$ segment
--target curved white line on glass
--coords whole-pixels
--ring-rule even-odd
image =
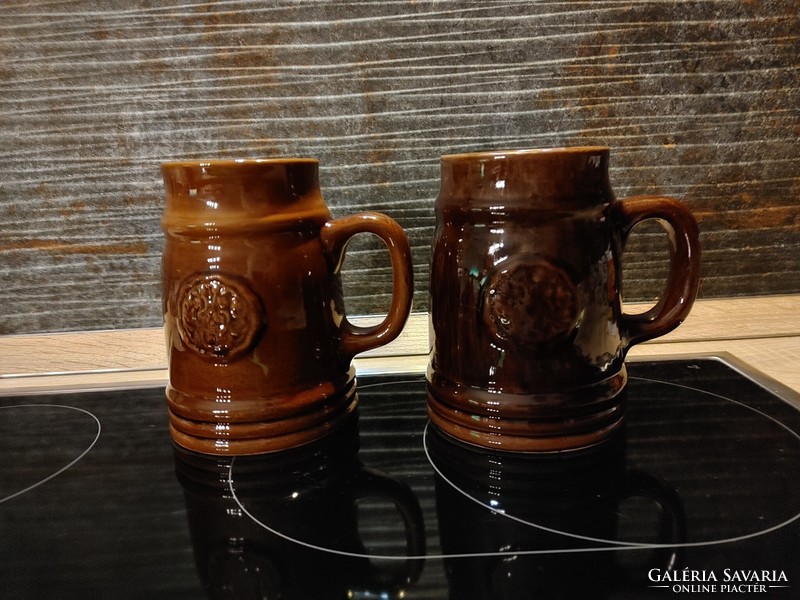
[[[102,427],[98,418],[92,413],[86,410],[76,407],[66,405],[52,404],[17,404],[17,405],[0,406],[0,410],[4,409],[23,408],[35,408],[44,407],[70,410],[82,413],[87,415],[93,419],[96,425],[97,429],[95,436],[90,445],[75,458],[67,464],[43,479],[25,488],[0,499],[0,505],[26,493],[40,486],[56,477],[69,469],[82,459],[94,446],[97,442],[100,436]]]

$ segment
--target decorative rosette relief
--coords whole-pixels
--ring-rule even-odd
[[[246,282],[234,276],[216,273],[194,273],[184,281],[177,296],[177,322],[178,332],[184,344],[201,355],[217,358],[232,359],[247,351],[255,344],[265,324],[264,310],[258,296]]]

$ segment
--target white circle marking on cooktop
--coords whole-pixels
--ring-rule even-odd
[[[558,535],[588,542],[610,544],[608,549],[617,550],[628,550],[710,546],[742,541],[764,535],[780,529],[800,519],[800,512],[770,527],[738,536],[694,542],[672,543],[648,543],[630,542],[585,536],[544,526],[503,511],[499,511],[460,488],[443,474],[433,460],[428,451],[427,434],[430,422],[426,425],[423,437],[423,444],[426,456],[433,469],[448,485],[471,501],[476,503],[497,515],[530,527]],[[722,400],[736,404],[766,418],[787,432],[799,442],[800,434],[774,418],[753,407],[722,395],[685,385],[651,379],[634,377],[630,379],[671,386],[712,396]],[[587,547],[584,551],[597,549]]]
[[[313,544],[288,535],[269,525],[250,512],[238,497],[234,484],[233,471],[235,460],[234,456],[229,465],[227,479],[228,488],[234,501],[240,510],[257,525],[272,534],[291,543],[314,550],[351,558],[394,561],[407,560],[469,558],[561,554],[604,552],[631,549],[648,548],[644,546],[637,546],[630,548],[611,545],[605,546],[582,548],[552,548],[529,550],[516,549],[505,551],[472,552],[440,554],[408,555],[385,555],[344,551]],[[361,389],[407,383],[417,383],[413,380],[365,385]],[[426,456],[429,455],[423,435],[423,445]],[[428,433],[426,428],[424,434]]]
[[[246,508],[238,497],[234,485],[233,475],[234,457],[229,466],[227,481],[228,487],[233,499],[241,511],[258,526],[284,540],[308,548],[341,556],[379,560],[433,559],[495,557],[603,552],[612,552],[668,548],[708,546],[740,541],[761,536],[782,528],[800,519],[800,513],[774,526],[748,534],[724,539],[673,544],[622,542],[616,540],[591,538],[548,528],[517,518],[507,513],[501,513],[465,492],[445,478],[446,482],[468,499],[497,514],[517,521],[524,525],[546,530],[556,534],[594,543],[599,542],[606,545],[586,547],[567,548],[517,549],[504,551],[472,552],[441,554],[430,554],[417,556],[407,555],[383,555],[343,551],[312,544],[285,534],[259,519]],[[708,391],[663,381],[640,378],[630,378],[648,382],[669,385],[706,394],[737,404],[766,418],[778,425],[800,442],[799,434],[765,413],[732,399]],[[441,474],[429,455],[427,443],[428,422],[423,433],[423,448],[427,458],[433,469]],[[384,384],[374,384],[363,387],[373,387],[408,382],[398,381]]]
[[[96,444],[100,436],[102,427],[98,418],[92,413],[86,410],[76,407],[66,405],[54,404],[16,404],[14,405],[1,406],[0,410],[9,409],[27,409],[46,408],[67,410],[82,413],[90,417],[96,426],[96,431],[94,437],[91,442],[81,453],[66,464],[47,476],[41,479],[35,483],[4,497],[0,498],[0,504],[6,502],[22,495],[48,482],[69,469],[81,460]]]

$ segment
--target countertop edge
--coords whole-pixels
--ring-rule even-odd
[[[168,377],[162,329],[158,328],[131,329],[5,336],[0,336],[0,394],[4,395],[85,389],[156,386],[164,384]],[[633,360],[674,356],[727,354],[792,390],[800,393],[800,371],[796,368],[800,353],[800,295],[699,300],[688,319],[671,334],[632,348],[628,356]],[[358,372],[363,374],[380,372],[407,373],[424,372],[427,365],[429,346],[427,313],[414,313],[410,318],[402,334],[394,343],[356,358],[355,364]],[[375,317],[352,317],[359,324],[375,321]],[[632,313],[644,307],[633,305]]]

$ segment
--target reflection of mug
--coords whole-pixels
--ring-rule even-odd
[[[463,444],[430,428],[427,435],[428,453],[437,472],[436,483],[437,512],[443,554],[459,556],[445,560],[451,599],[559,598],[566,599],[604,598],[617,588],[632,588],[645,579],[650,567],[676,568],[679,549],[645,547],[651,545],[679,544],[685,541],[685,519],[681,502],[674,490],[653,476],[626,469],[624,435],[616,436],[601,448],[591,453],[550,455],[497,452]],[[624,528],[629,539],[620,539],[620,511],[623,505],[629,522]]]
[[[252,454],[286,449],[318,439],[349,420],[357,403],[351,359],[358,353],[388,343],[400,333],[410,311],[412,276],[409,242],[399,225],[387,216],[372,212],[332,219],[323,200],[318,181],[318,161],[313,159],[181,162],[162,164],[167,201],[162,222],[166,237],[163,259],[163,299],[170,372],[167,394],[173,440],[188,449],[215,454]],[[353,326],[346,318],[339,272],[349,239],[364,231],[383,238],[391,256],[394,289],[387,317],[380,324],[369,328]]]
[[[330,436],[301,448],[255,457],[214,457],[193,453],[175,445],[176,472],[183,487],[197,568],[206,593],[213,599],[244,598],[322,599],[345,598],[347,592],[358,590],[377,594],[400,590],[417,580],[423,567],[420,559],[374,559],[363,543],[358,520],[357,503],[366,499],[392,503],[400,517],[407,536],[403,556],[425,556],[425,538],[422,511],[414,494],[405,484],[363,466],[358,458],[358,433],[352,422]]]
[[[679,325],[689,312],[697,292],[699,277],[699,241],[696,221],[679,201],[661,197],[639,197],[615,202],[608,178],[609,150],[601,147],[511,151],[442,156],[441,188],[436,201],[436,226],[431,265],[431,318],[433,346],[428,376],[430,418],[439,428],[466,442],[511,451],[551,451],[586,447],[602,441],[621,426],[624,412],[625,354],[630,345],[662,335]],[[657,219],[669,233],[671,263],[665,293],[655,307],[641,315],[623,314],[621,303],[621,258],[627,237],[635,225],[645,219]]]

